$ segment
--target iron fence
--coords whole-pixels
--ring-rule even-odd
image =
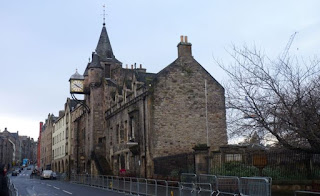
[[[295,181],[312,180],[316,180],[320,179],[320,154],[310,154],[306,153],[289,151],[281,152],[266,151],[262,153],[252,152],[239,153],[239,152],[220,153],[214,154],[210,157],[209,161],[210,165],[210,173],[214,175],[239,176],[270,176],[273,180],[278,181]]]

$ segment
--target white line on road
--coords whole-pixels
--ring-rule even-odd
[[[53,185],[47,184],[47,186],[51,186]]]
[[[53,186],[54,188],[60,190],[60,188],[58,187]]]
[[[63,190],[62,191],[69,194],[71,194],[73,193]]]

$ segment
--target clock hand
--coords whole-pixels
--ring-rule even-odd
[[[83,88],[78,85],[76,83],[75,86],[81,89]]]

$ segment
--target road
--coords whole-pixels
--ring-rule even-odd
[[[32,170],[27,170],[26,168],[17,176],[13,176],[9,175],[10,178],[15,186],[18,190],[20,196],[71,196],[69,195],[78,196],[86,196],[90,195],[99,196],[105,195],[112,196],[123,196],[123,194],[106,190],[91,187],[82,185],[75,184],[67,182],[60,181],[54,180],[50,180],[30,179],[30,175]]]

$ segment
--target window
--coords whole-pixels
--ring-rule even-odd
[[[124,142],[124,128],[123,123],[121,123],[120,130],[120,142]]]
[[[112,138],[113,132],[113,128],[110,128],[110,133],[109,131],[110,139],[110,145],[112,145],[113,141],[113,136]]]
[[[100,137],[98,141],[100,145],[101,144],[103,144],[101,143],[105,144],[106,138],[107,137]]]
[[[135,121],[134,117],[130,117],[130,129],[129,136],[129,140],[133,140],[134,139],[135,131]]]
[[[122,154],[118,156],[119,158],[118,159],[119,163],[118,161],[119,165],[119,170],[127,168],[125,166],[125,156]]]
[[[110,75],[111,75],[110,70],[110,64],[105,64],[105,78],[111,78]]]
[[[128,141],[128,132],[127,125],[127,121],[125,121],[124,126],[124,141]]]
[[[130,154],[128,153],[126,153],[126,160],[127,158],[126,163],[126,169],[129,170],[130,169],[129,165],[130,161]]]
[[[228,162],[237,161],[241,161],[242,159],[242,158],[241,154],[226,154],[225,157],[225,161]]]
[[[119,142],[119,137],[120,127],[118,123],[116,126],[116,144],[120,143]]]

